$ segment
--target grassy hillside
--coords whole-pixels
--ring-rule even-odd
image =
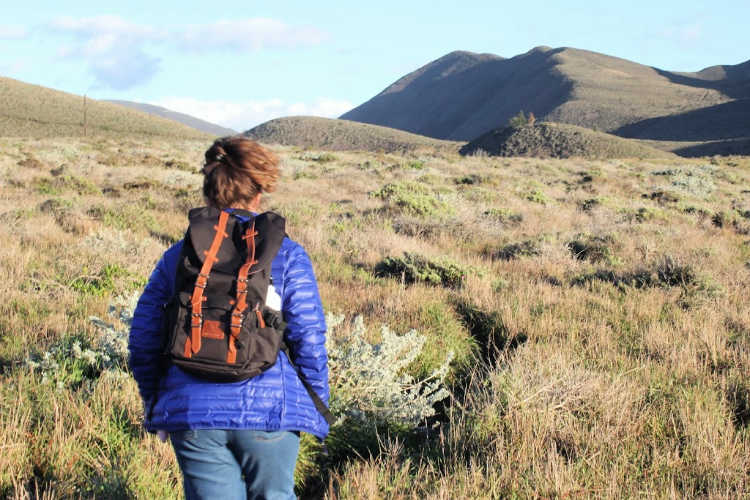
[[[572,125],[542,122],[518,127],[506,127],[489,132],[470,142],[461,148],[461,154],[475,154],[481,151],[492,156],[516,157],[561,158],[575,157],[593,159],[620,158],[662,158],[671,157],[671,154],[634,141]]]
[[[432,62],[402,78],[365,103],[344,114],[341,118],[390,127],[441,139],[471,140],[488,131],[503,126],[520,110],[534,113],[540,120],[573,124],[609,133],[630,125],[628,132],[633,137],[656,139],[666,130],[679,140],[707,140],[699,134],[729,133],[718,138],[748,136],[736,128],[747,129],[747,122],[741,113],[719,114],[724,120],[719,131],[704,122],[702,115],[688,112],[750,97],[750,74],[747,70],[748,64],[707,69],[700,73],[674,73],[603,54],[566,47],[560,48],[538,47],[526,53],[507,59],[485,54],[454,52]],[[681,114],[677,123],[670,121],[664,128],[638,127],[634,125],[645,120]]]
[[[349,347],[383,341],[382,323],[401,335],[416,328],[405,351],[419,353],[404,373],[421,379],[454,354],[446,381],[451,392],[426,423],[404,423],[396,413],[374,428],[372,419],[359,426],[351,414],[328,438],[329,456],[321,456],[313,440],[305,437],[297,475],[302,498],[750,498],[750,192],[750,159],[569,160],[459,156],[454,153],[352,153],[279,147],[284,166],[279,188],[264,204],[287,217],[287,232],[306,248],[314,264],[325,310],[346,315],[342,324],[330,323],[332,401],[347,401],[345,410],[378,411],[381,373],[362,361],[371,348],[354,361],[341,354]],[[0,237],[4,243],[0,269],[4,293],[0,313],[0,497],[65,498],[179,498],[180,478],[171,447],[141,430],[142,406],[115,336],[90,322],[92,314],[120,326],[106,311],[118,296],[138,295],[163,250],[184,233],[187,209],[200,203],[198,169],[209,141],[144,141],[101,139],[0,139]],[[368,383],[351,385],[354,370],[369,376]],[[367,331],[355,337],[355,314],[361,316]]]
[[[217,136],[224,136],[235,135],[237,131],[182,113],[170,110],[160,106],[137,102],[118,100],[108,100],[105,101],[123,106],[157,116],[181,123],[185,125],[205,133]]]
[[[263,143],[323,149],[334,151],[380,151],[384,152],[407,151],[426,148],[456,151],[460,144],[448,141],[442,141],[393,129],[348,121],[306,116],[281,118],[268,121],[245,132],[244,135]]]
[[[39,86],[0,76],[0,136],[9,137],[67,137],[84,136],[84,109],[86,113],[86,135],[92,135],[116,137],[124,135],[134,135],[185,138],[209,138],[209,135],[176,122],[119,106],[114,104],[87,99],[85,109],[83,97]]]

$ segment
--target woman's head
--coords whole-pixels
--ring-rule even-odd
[[[256,204],[260,193],[273,191],[279,175],[279,159],[274,153],[251,140],[239,135],[217,139],[205,154],[203,194],[207,203],[217,208],[250,208]]]

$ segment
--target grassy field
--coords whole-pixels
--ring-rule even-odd
[[[437,414],[416,430],[403,426],[333,430],[327,459],[306,439],[298,474],[300,496],[338,498],[750,498],[750,191],[750,159],[570,160],[470,157],[428,151],[393,154],[311,151],[279,147],[285,170],[279,190],[265,204],[287,217],[289,234],[304,245],[313,258],[326,311],[346,314],[343,324],[331,329],[330,336],[345,339],[355,314],[363,316],[370,342],[377,342],[381,323],[402,334],[414,327],[428,339],[418,358],[407,367],[409,374],[421,378],[440,365],[450,350],[455,355],[447,381],[452,395],[437,407]],[[198,169],[208,141],[2,138],[0,142],[0,235],[2,239],[0,333],[0,496],[15,498],[171,498],[180,496],[179,474],[171,448],[141,430],[141,406],[134,381],[116,370],[95,370],[80,361],[103,336],[88,317],[107,318],[107,307],[116,297],[139,292],[162,251],[184,233],[187,209],[200,203]],[[45,351],[61,363],[52,376],[41,377]],[[54,353],[73,353],[84,350],[66,362]]]

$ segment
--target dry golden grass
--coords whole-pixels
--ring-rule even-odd
[[[363,315],[366,325],[388,324],[398,332],[414,327],[429,337],[425,351],[411,369],[419,375],[438,365],[448,349],[458,353],[451,379],[454,394],[427,433],[373,437],[373,444],[361,456],[345,449],[332,449],[333,460],[307,470],[301,495],[337,498],[610,498],[750,498],[750,308],[747,298],[750,275],[750,160],[548,160],[468,157],[423,151],[404,155],[337,152],[323,161],[310,152],[279,147],[285,168],[280,188],[264,204],[286,216],[289,234],[305,246],[314,261],[325,308],[332,312]],[[140,289],[164,248],[184,232],[186,209],[200,203],[198,167],[207,142],[179,141],[0,139],[0,281],[4,298],[0,310],[0,495],[19,498],[88,497],[171,497],[180,494],[179,474],[170,448],[141,432],[140,403],[133,380],[107,376],[91,391],[43,383],[22,361],[68,338],[93,339],[98,335],[87,317],[104,316],[111,296]],[[375,267],[386,257],[400,257],[407,251],[432,259],[449,258],[467,271],[462,288],[451,289],[375,276]],[[447,208],[424,217],[407,196],[399,204],[368,195],[388,184],[409,181],[422,185]],[[607,237],[607,256],[598,262],[576,258],[566,244],[582,235]],[[682,173],[654,175],[669,169]]]
[[[144,138],[152,137],[187,138],[208,140],[212,135],[169,119],[159,117],[108,102],[90,99],[49,88],[31,84],[5,77],[0,77],[0,136],[27,137],[67,137],[100,136],[118,137],[140,135]]]

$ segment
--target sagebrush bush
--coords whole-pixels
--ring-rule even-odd
[[[139,294],[134,293],[128,297],[117,297],[109,307],[109,314],[119,325],[107,322],[97,317],[91,317],[90,321],[98,327],[100,334],[92,344],[81,336],[64,337],[47,351],[38,355],[28,357],[26,363],[28,367],[41,374],[43,383],[53,383],[59,388],[69,387],[76,388],[84,385],[90,389],[105,371],[117,373],[126,370],[128,354],[127,343],[129,329]]]
[[[572,256],[579,260],[587,260],[594,263],[603,262],[614,263],[615,258],[613,248],[615,241],[611,235],[597,235],[579,234],[575,239],[568,242],[567,246]]]
[[[655,287],[670,288],[677,287],[683,290],[683,300],[702,294],[709,297],[719,295],[722,290],[709,277],[699,274],[692,265],[683,262],[668,255],[664,255],[657,259],[649,265],[625,272],[616,272],[612,270],[601,269],[574,277],[571,281],[571,285],[582,285],[597,281],[604,281],[614,285],[623,291],[627,288],[650,288]]]
[[[403,257],[387,257],[375,266],[375,275],[380,276],[401,279],[408,284],[419,282],[456,289],[462,288],[469,270],[446,258],[431,260],[415,253],[405,253]]]
[[[520,224],[523,220],[523,215],[506,208],[498,208],[494,207],[484,211],[483,216],[491,220],[494,220],[498,222],[510,224]]]
[[[432,191],[423,184],[418,183],[411,181],[402,181],[404,182],[388,183],[379,190],[369,193],[373,197],[383,199],[388,205],[401,211],[409,214],[421,216],[433,216],[448,215],[453,213],[453,209],[444,201],[438,198]]]
[[[532,257],[541,255],[541,248],[538,241],[530,240],[526,240],[521,242],[506,245],[495,251],[488,252],[495,258],[503,260],[509,260],[516,259],[520,257]]]
[[[384,325],[380,329],[381,343],[371,344],[365,338],[366,330],[362,316],[356,316],[351,331],[345,334],[337,332],[327,338],[331,392],[331,410],[335,415],[345,419],[353,419],[366,426],[386,425],[412,429],[435,414],[434,405],[450,395],[442,385],[454,356],[452,351],[447,353],[444,362],[426,378],[417,381],[406,369],[420,354],[427,339],[414,329],[400,336]],[[328,315],[327,322],[329,329],[337,329],[343,323],[344,315]]]

